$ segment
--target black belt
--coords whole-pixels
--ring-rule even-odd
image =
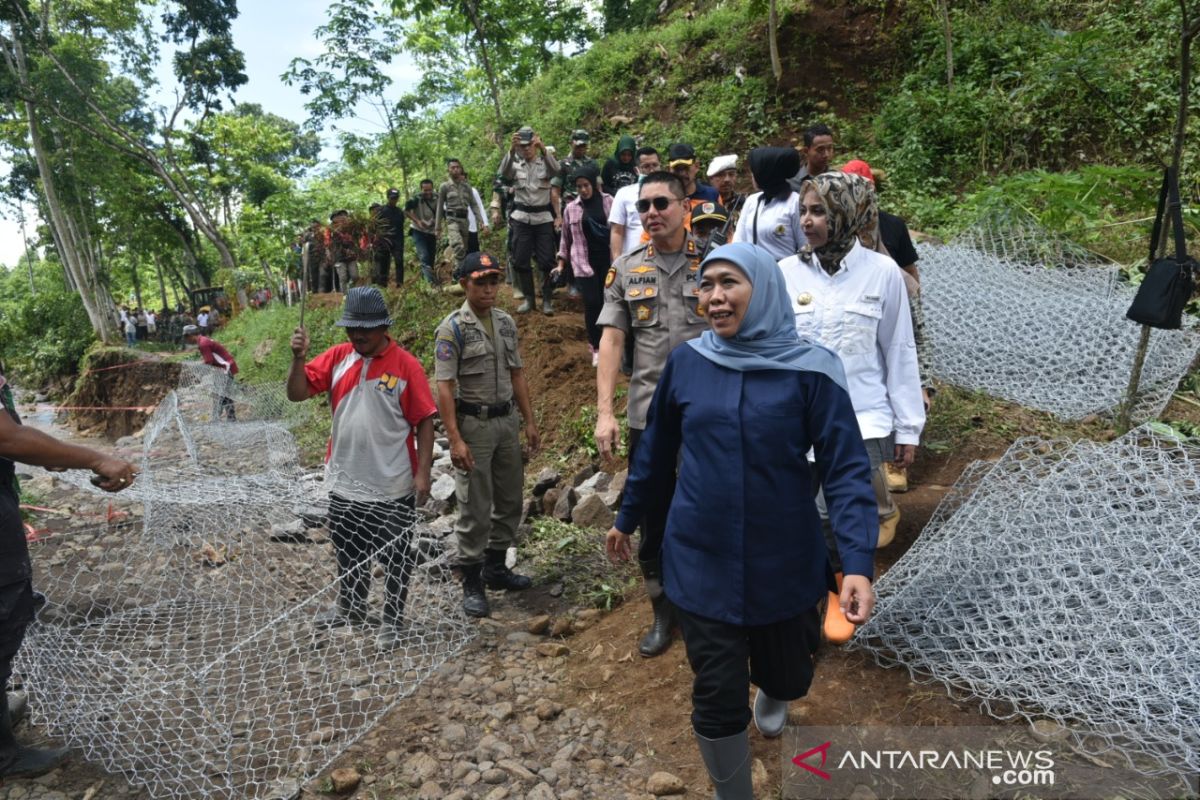
[[[456,404],[456,409],[459,414],[485,419],[501,417],[509,415],[513,409],[513,404],[511,400],[503,403],[493,404],[479,404],[458,400]]]
[[[460,211],[446,210],[445,213],[448,217],[459,219],[468,219],[468,211]]]
[[[531,214],[538,213],[553,213],[552,205],[548,204],[539,206],[532,206],[519,203],[514,203],[515,210]]]

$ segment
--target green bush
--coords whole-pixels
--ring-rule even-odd
[[[29,387],[41,386],[56,378],[74,373],[81,358],[96,340],[89,318],[77,293],[61,288],[43,290],[0,304],[0,351],[14,378]]]

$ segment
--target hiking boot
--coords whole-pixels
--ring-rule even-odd
[[[532,587],[532,581],[529,577],[512,572],[505,563],[506,550],[485,550],[485,564],[482,574],[487,589],[524,590]]]
[[[554,316],[554,311],[550,297],[544,297],[542,303],[542,311],[544,315],[549,316]]]
[[[897,506],[895,513],[890,516],[879,521],[879,534],[877,544],[877,549],[886,547],[891,544],[895,536],[901,516],[899,508]]]
[[[479,564],[461,565],[463,590],[463,610],[468,616],[477,617],[489,617],[490,609],[481,577],[483,565]]]
[[[906,493],[909,489],[907,468],[902,466],[897,466],[891,462],[884,462],[886,482],[889,492],[896,493]]]
[[[532,300],[527,296],[525,296],[517,309],[517,314],[525,314],[531,311],[533,307]]]

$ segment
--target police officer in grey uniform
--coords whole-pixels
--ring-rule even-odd
[[[522,511],[523,465],[517,409],[523,419],[527,444],[532,452],[540,443],[518,347],[517,328],[512,317],[494,305],[502,274],[500,266],[488,253],[471,253],[461,263],[455,273],[466,296],[464,304],[441,322],[436,331],[435,368],[438,407],[450,442],[452,463],[456,468],[456,497],[459,513],[455,529],[459,547],[458,564],[463,575],[464,611],[470,616],[485,617],[491,613],[483,586],[493,589],[521,590],[531,587],[530,578],[513,573],[505,562],[507,550],[514,542]]]
[[[513,135],[510,149],[500,163],[499,171],[503,177],[514,181],[514,204],[510,219],[512,234],[512,265],[524,296],[517,313],[526,313],[532,309],[535,296],[531,262],[532,257],[542,275],[542,312],[552,315],[550,272],[554,269],[556,248],[555,233],[561,229],[561,210],[552,198],[552,181],[559,173],[560,165],[532,129],[526,126]]]
[[[628,397],[629,459],[632,463],[646,420],[651,399],[670,352],[684,342],[699,336],[708,327],[699,307],[698,277],[701,251],[683,224],[688,215],[688,202],[681,180],[673,174],[659,171],[643,178],[636,210],[651,241],[616,260],[605,279],[604,306],[596,323],[603,327],[597,376],[598,414],[595,437],[602,454],[609,455],[619,446],[619,427],[613,411],[613,397],[627,335],[633,337],[634,355]],[[675,615],[663,592],[661,580],[661,549],[670,497],[666,497],[660,509],[642,520],[639,561],[654,613],[654,623],[639,645],[639,652],[646,657],[658,655],[669,647]]]
[[[482,206],[476,199],[461,163],[457,158],[447,159],[448,180],[439,187],[436,204],[435,233],[440,236],[445,221],[448,242],[454,252],[455,264],[460,264],[468,252],[469,230],[468,209],[473,210],[484,234],[488,234],[490,230],[484,222],[486,218]]]

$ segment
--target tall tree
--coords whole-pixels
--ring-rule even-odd
[[[205,205],[180,165],[174,147],[176,129],[185,110],[202,118],[221,108],[221,97],[246,82],[243,55],[233,46],[230,27],[237,13],[235,0],[176,0],[165,4],[162,18],[166,41],[180,47],[173,57],[173,68],[180,88],[174,108],[162,112],[160,122],[147,131],[145,112],[131,119],[115,115],[97,98],[97,86],[83,79],[81,71],[105,72],[104,49],[118,44],[122,61],[134,65],[133,73],[154,59],[146,40],[128,35],[130,28],[147,29],[138,4],[74,6],[72,15],[51,15],[49,0],[41,2],[41,13],[36,15],[19,0],[6,0],[11,13],[11,40],[5,48],[14,52],[32,47],[45,64],[44,71],[55,73],[61,89],[51,94],[45,90],[47,81],[31,81],[27,68],[18,90],[25,104],[43,115],[83,131],[116,152],[145,163],[190,218],[194,227],[214,246],[225,268],[237,269],[233,252],[212,212]],[[90,40],[101,43],[78,59],[64,46]],[[124,91],[140,91],[127,82]]]
[[[561,54],[555,50],[570,46],[573,52],[589,43],[596,35],[583,4],[577,0],[454,0],[447,2],[432,0],[390,0],[394,13],[409,24],[405,45],[422,67],[424,75],[422,86],[440,99],[451,97],[473,98],[480,83],[485,88],[481,94],[492,103],[498,134],[506,128],[499,94],[505,86],[529,80]]]

